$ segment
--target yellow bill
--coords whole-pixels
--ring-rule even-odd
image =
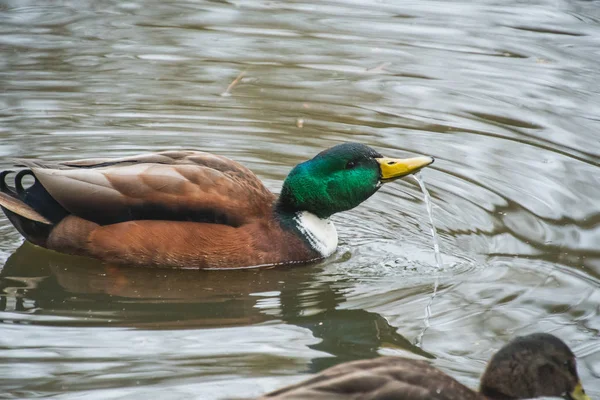
[[[376,158],[376,160],[379,164],[380,168],[380,172],[381,182],[385,183],[417,172],[423,168],[433,163],[434,159],[432,157],[424,156],[405,159],[383,158]]]
[[[589,396],[587,395],[586,394],[584,390],[581,381],[580,383],[579,381],[574,390],[570,393],[570,397],[575,400],[591,400]]]

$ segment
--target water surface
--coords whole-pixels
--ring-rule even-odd
[[[0,167],[10,167],[9,156],[60,160],[97,156],[123,156],[150,151],[190,148],[231,156],[254,170],[276,193],[292,166],[341,141],[360,141],[391,157],[424,154],[434,156],[437,163],[423,172],[431,193],[444,264],[441,270],[436,266],[427,214],[418,185],[411,179],[390,184],[357,209],[335,216],[341,247],[331,259],[311,266],[230,272],[150,270],[109,266],[93,261],[51,253],[26,244],[4,218],[0,222],[0,255],[5,261],[0,276],[0,383],[6,398],[53,397],[59,399],[217,399],[255,396],[343,361],[393,354],[430,358],[434,364],[474,388],[490,354],[514,336],[543,330],[562,337],[579,357],[580,373],[592,398],[600,397],[600,110],[600,9],[595,1],[376,1],[367,3],[356,1],[81,1],[46,2],[7,0],[0,4]],[[427,322],[423,319],[437,278],[440,284]]]

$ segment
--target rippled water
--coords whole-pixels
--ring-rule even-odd
[[[431,192],[444,261],[443,270],[436,268],[427,215],[418,185],[411,180],[388,185],[359,208],[335,217],[342,245],[331,259],[313,266],[245,271],[168,271],[110,267],[92,261],[59,255],[26,244],[4,218],[0,223],[0,255],[7,260],[0,273],[0,385],[6,398],[54,396],[61,399],[186,398],[215,399],[258,395],[340,362],[384,354],[420,355],[472,387],[493,351],[516,335],[539,331],[556,333],[578,354],[580,374],[593,399],[600,396],[600,67],[600,4],[596,1],[372,1],[78,1],[45,2],[10,0],[0,2],[0,165],[8,168],[10,156],[68,159],[99,155],[118,156],[176,148],[195,148],[229,156],[248,165],[276,192],[291,167],[333,144],[352,140],[371,145],[390,157],[424,153],[436,157],[436,164],[423,172]],[[423,318],[437,277],[441,283],[427,323]]]

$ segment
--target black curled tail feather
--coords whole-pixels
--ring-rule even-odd
[[[17,194],[11,188],[10,189],[6,183],[6,176],[14,172],[14,171],[10,170],[0,171],[0,192],[8,194],[14,197],[17,197]]]
[[[25,169],[18,172],[15,177],[15,187],[18,198],[54,224],[56,224],[69,214],[48,192],[30,169]],[[27,188],[23,187],[22,179],[28,175],[34,177],[34,184]]]
[[[45,246],[48,237],[54,225],[64,218],[68,213],[64,208],[57,203],[35,177],[34,173],[30,170],[22,170],[16,173],[14,181],[14,189],[8,186],[6,182],[6,177],[14,171],[4,171],[0,172],[0,206],[10,221],[15,227],[28,241],[41,246]],[[22,178],[30,174],[35,180],[34,184],[27,188],[23,187]]]
[[[26,190],[23,186],[22,181],[23,177],[29,175],[33,176],[35,178],[31,170],[19,170],[21,171],[17,172],[14,179],[16,192],[19,196],[25,194]],[[4,175],[4,180],[6,177],[6,175]],[[6,184],[5,182],[5,186],[8,187]]]

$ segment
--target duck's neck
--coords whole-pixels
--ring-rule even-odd
[[[314,214],[307,211],[285,211],[280,208],[276,208],[275,211],[277,217],[284,228],[293,230],[316,252],[323,257],[327,257],[334,253],[337,247],[338,241],[337,231],[332,221],[328,218],[320,218]]]

